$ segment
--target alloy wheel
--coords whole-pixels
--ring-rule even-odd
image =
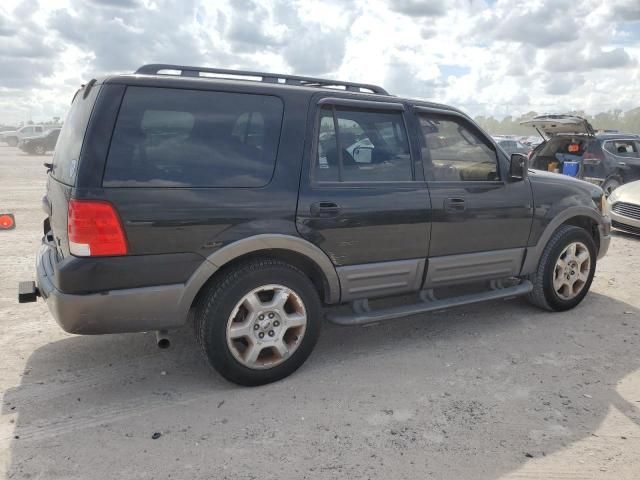
[[[556,292],[559,297],[564,300],[571,300],[578,296],[587,283],[591,267],[591,256],[587,247],[582,242],[573,242],[565,247],[558,258],[554,270],[553,285]]]
[[[291,289],[282,285],[272,284],[259,287],[244,295],[232,311],[227,324],[226,334],[228,347],[236,360],[246,367],[253,369],[262,369],[271,368],[283,362],[293,354],[299,346],[304,335],[307,323],[307,313],[301,298]]]

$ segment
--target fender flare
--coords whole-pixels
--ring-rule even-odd
[[[303,238],[290,235],[276,234],[259,234],[236,241],[221,248],[210,255],[206,259],[191,276],[186,283],[179,302],[179,311],[184,312],[185,319],[197,294],[210,277],[223,266],[233,260],[247,254],[261,250],[278,249],[292,251],[306,257],[320,269],[325,277],[327,286],[326,299],[328,303],[338,303],[340,298],[340,283],[335,267],[327,255],[319,248]]]
[[[537,268],[541,256],[546,246],[554,232],[563,224],[572,218],[579,217],[589,217],[598,225],[602,223],[602,217],[598,211],[584,206],[574,206],[564,210],[554,217],[545,228],[539,239],[535,246],[527,247],[525,259],[521,271],[521,275],[527,275],[533,273]]]

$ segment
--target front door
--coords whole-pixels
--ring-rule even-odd
[[[429,242],[430,208],[428,192],[418,160],[415,145],[411,145],[407,132],[404,105],[400,103],[357,101],[353,100],[323,98],[312,113],[314,119],[313,144],[308,153],[302,176],[297,215],[297,224],[299,233],[324,251],[336,266],[341,281],[342,301],[420,289]]]
[[[508,160],[480,129],[462,115],[454,112],[418,107],[416,111],[423,139],[423,161],[431,198],[432,224],[427,281],[428,286],[484,279],[505,277],[519,273],[530,232],[533,214],[532,192],[528,179],[516,181],[508,178]]]

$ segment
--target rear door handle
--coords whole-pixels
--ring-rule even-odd
[[[444,201],[444,207],[445,211],[452,212],[463,212],[465,209],[465,198],[453,198],[446,198]]]
[[[338,215],[341,211],[341,207],[337,204],[333,202],[327,201],[322,201],[311,204],[310,211],[312,216],[321,217],[334,217]]]

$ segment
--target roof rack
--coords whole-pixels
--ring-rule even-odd
[[[371,93],[383,95],[389,95],[389,93],[381,87],[374,85],[340,81],[310,77],[280,74],[239,70],[197,67],[165,64],[146,64],[137,69],[136,74],[155,75],[176,75],[186,77],[201,77],[249,80],[272,83],[312,87],[330,88],[335,87],[344,87],[345,91],[364,93]]]

